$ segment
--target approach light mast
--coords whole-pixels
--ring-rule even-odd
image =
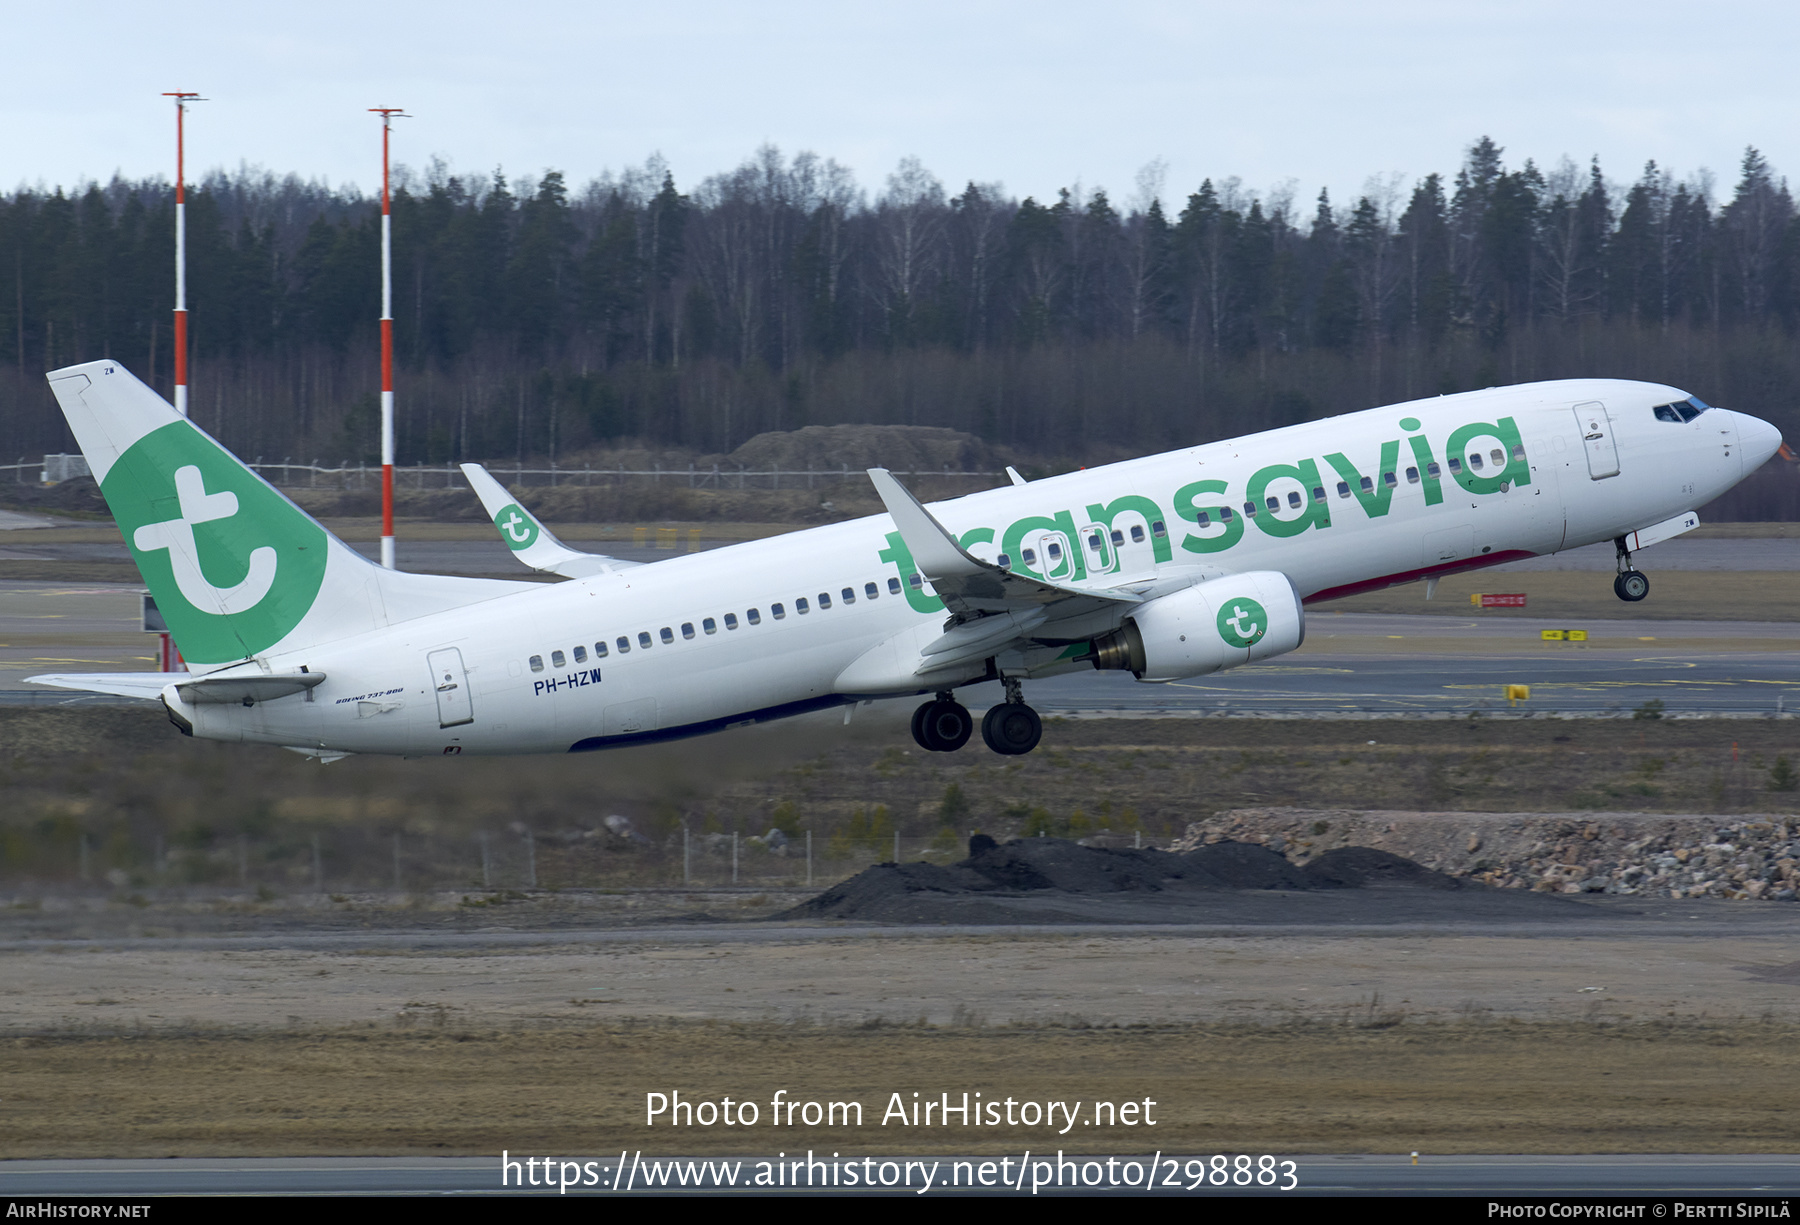
[[[393,511],[393,471],[395,455],[392,320],[390,152],[391,120],[396,117],[408,117],[401,107],[368,108],[382,116],[382,147],[381,254],[382,264],[382,297],[380,323],[381,360],[382,531],[381,544],[381,566],[390,569],[396,568]]]
[[[177,112],[177,161],[175,185],[176,271],[176,289],[174,315],[174,407],[183,416],[188,416],[187,325],[185,259],[185,206],[184,121],[186,108],[190,103],[208,100],[191,91],[172,91],[162,96],[174,98]]]

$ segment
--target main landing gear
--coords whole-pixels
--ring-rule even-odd
[[[982,720],[982,736],[989,749],[1004,755],[1020,755],[1028,753],[1038,745],[1042,734],[1041,719],[1035,710],[1023,702],[1020,682],[1013,677],[1003,680],[1007,701],[990,709]],[[973,719],[969,711],[946,692],[919,706],[912,717],[912,731],[915,741],[927,751],[948,752],[961,749],[973,732]]]
[[[1625,548],[1625,537],[1615,539],[1619,571],[1613,584],[1615,593],[1623,602],[1638,602],[1646,598],[1650,585],[1647,575],[1632,568],[1631,553]]]

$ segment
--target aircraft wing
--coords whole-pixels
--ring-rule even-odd
[[[501,538],[521,563],[535,570],[576,578],[638,566],[642,563],[574,550],[565,545],[527,511],[517,503],[509,492],[479,464],[465,463],[459,466],[499,531]]]
[[[928,581],[960,627],[986,617],[1012,614],[1033,619],[1033,625],[1113,608],[1118,609],[1141,602],[1143,596],[1123,588],[1092,589],[1068,586],[1021,574],[978,559],[962,548],[955,538],[887,469],[871,468],[868,473],[922,575]]]
[[[124,673],[62,674],[41,675],[27,678],[27,682],[69,689],[153,700],[159,699],[162,691],[169,684],[197,679],[195,674],[186,671],[174,673],[133,672]]]

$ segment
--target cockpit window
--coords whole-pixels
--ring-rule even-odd
[[[1690,397],[1686,400],[1656,406],[1653,410],[1656,420],[1674,423],[1690,422],[1712,407],[1696,397]]]

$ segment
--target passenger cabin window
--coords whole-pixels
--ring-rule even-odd
[[[1248,518],[1253,518],[1257,512],[1257,508],[1253,502],[1246,501],[1243,505],[1243,513]]]
[[[1471,453],[1468,457],[1468,464],[1471,470],[1479,471],[1484,467],[1482,458],[1479,453]]]
[[[1383,480],[1385,485],[1390,488],[1396,487],[1398,483],[1396,473],[1390,471],[1383,474]]]
[[[747,622],[752,626],[760,624],[761,617],[758,609],[754,608],[747,609],[746,618]]]
[[[1122,547],[1125,541],[1123,531],[1114,528],[1110,533],[1112,544],[1116,547]]]
[[[1323,487],[1314,487],[1312,490],[1312,499],[1317,502],[1322,502],[1326,500],[1326,494]]]
[[[831,597],[829,593],[821,592],[818,595],[818,607],[822,610],[831,608]]]
[[[1490,451],[1490,458],[1492,463],[1497,466],[1504,466],[1506,462],[1506,454],[1501,448],[1495,448]]]
[[[918,590],[922,590],[923,584],[922,578],[916,571],[908,576],[908,582],[911,587]]]
[[[1350,496],[1351,490],[1348,482],[1340,481],[1336,487],[1339,498],[1346,498]]]
[[[1140,525],[1135,525],[1130,528],[1131,539],[1135,543],[1142,543],[1145,539],[1144,529]]]
[[[897,595],[901,593],[901,581],[896,577],[890,577],[887,581],[889,593],[893,595]]]
[[[1408,467],[1406,470],[1406,477],[1409,484],[1417,484],[1420,480],[1420,473],[1418,467]]]
[[[810,612],[810,606],[808,600],[804,597],[800,597],[795,600],[795,609],[798,614],[805,615]]]
[[[856,598],[854,589],[850,587],[846,587],[841,590],[841,596],[842,600],[846,605],[854,603]]]
[[[692,623],[683,623],[680,628],[684,639],[691,639],[695,637],[695,629]]]
[[[1233,516],[1232,508],[1223,506],[1218,508],[1221,522],[1228,523],[1232,520]]]
[[[652,638],[650,632],[639,632],[637,636],[638,644],[641,649],[649,649],[652,645]]]
[[[733,613],[724,614],[723,621],[727,631],[732,631],[738,628],[738,617]]]
[[[1155,538],[1160,539],[1164,538],[1167,534],[1166,527],[1163,521],[1154,521],[1151,526],[1152,534]]]
[[[1052,542],[1048,544],[1046,551],[1049,558],[1053,562],[1059,560],[1062,556],[1062,549],[1060,544],[1056,542]]]
[[[1524,462],[1526,458],[1524,444],[1515,444],[1512,449],[1512,460],[1519,462]]]
[[[1459,457],[1450,457],[1447,461],[1449,468],[1452,473],[1458,473],[1462,471],[1462,463]]]
[[[996,565],[1002,570],[1006,571],[1010,570],[1012,563],[1011,556],[1005,553],[1001,553],[997,555]]]
[[[864,590],[865,598],[871,600],[878,598],[879,590],[878,586],[873,582],[868,582],[864,584]]]
[[[659,633],[661,640],[665,645],[672,644],[674,637],[672,628],[666,626],[661,628]]]
[[[1281,504],[1279,496],[1270,495],[1266,500],[1267,509],[1273,512],[1278,512]]]
[[[1022,557],[1025,564],[1029,566],[1036,564],[1036,559],[1035,550],[1028,548],[1022,549]]]
[[[616,646],[619,653],[622,654],[629,653],[631,649],[630,641],[627,636],[619,636],[616,640]]]
[[[1435,480],[1441,477],[1441,470],[1440,465],[1433,461],[1426,464],[1426,473],[1428,477]]]
[[[1360,480],[1360,487],[1364,493],[1372,493],[1374,488],[1374,482],[1372,478],[1363,476]]]
[[[1195,521],[1198,526],[1204,527],[1209,526],[1211,521],[1208,512],[1199,510]]]
[[[578,664],[586,662],[587,658],[587,651],[585,646],[579,645],[573,649],[573,655],[574,661]]]
[[[603,640],[594,643],[594,654],[596,659],[605,658],[608,656],[609,652],[608,644]]]
[[[540,672],[544,670],[544,664],[542,656],[538,655],[533,655],[529,657],[529,665],[532,672]]]
[[[701,624],[704,633],[710,635],[716,634],[717,630],[717,624],[714,618],[708,617],[703,619]]]
[[[1090,550],[1097,554],[1101,553],[1103,549],[1103,540],[1101,534],[1097,531],[1090,534],[1088,538],[1088,543]]]
[[[558,669],[566,668],[566,657],[563,651],[557,650],[552,652],[551,659],[552,666]]]
[[[771,614],[774,619],[778,620],[785,619],[786,611],[784,604],[780,602],[776,602],[771,605]]]

